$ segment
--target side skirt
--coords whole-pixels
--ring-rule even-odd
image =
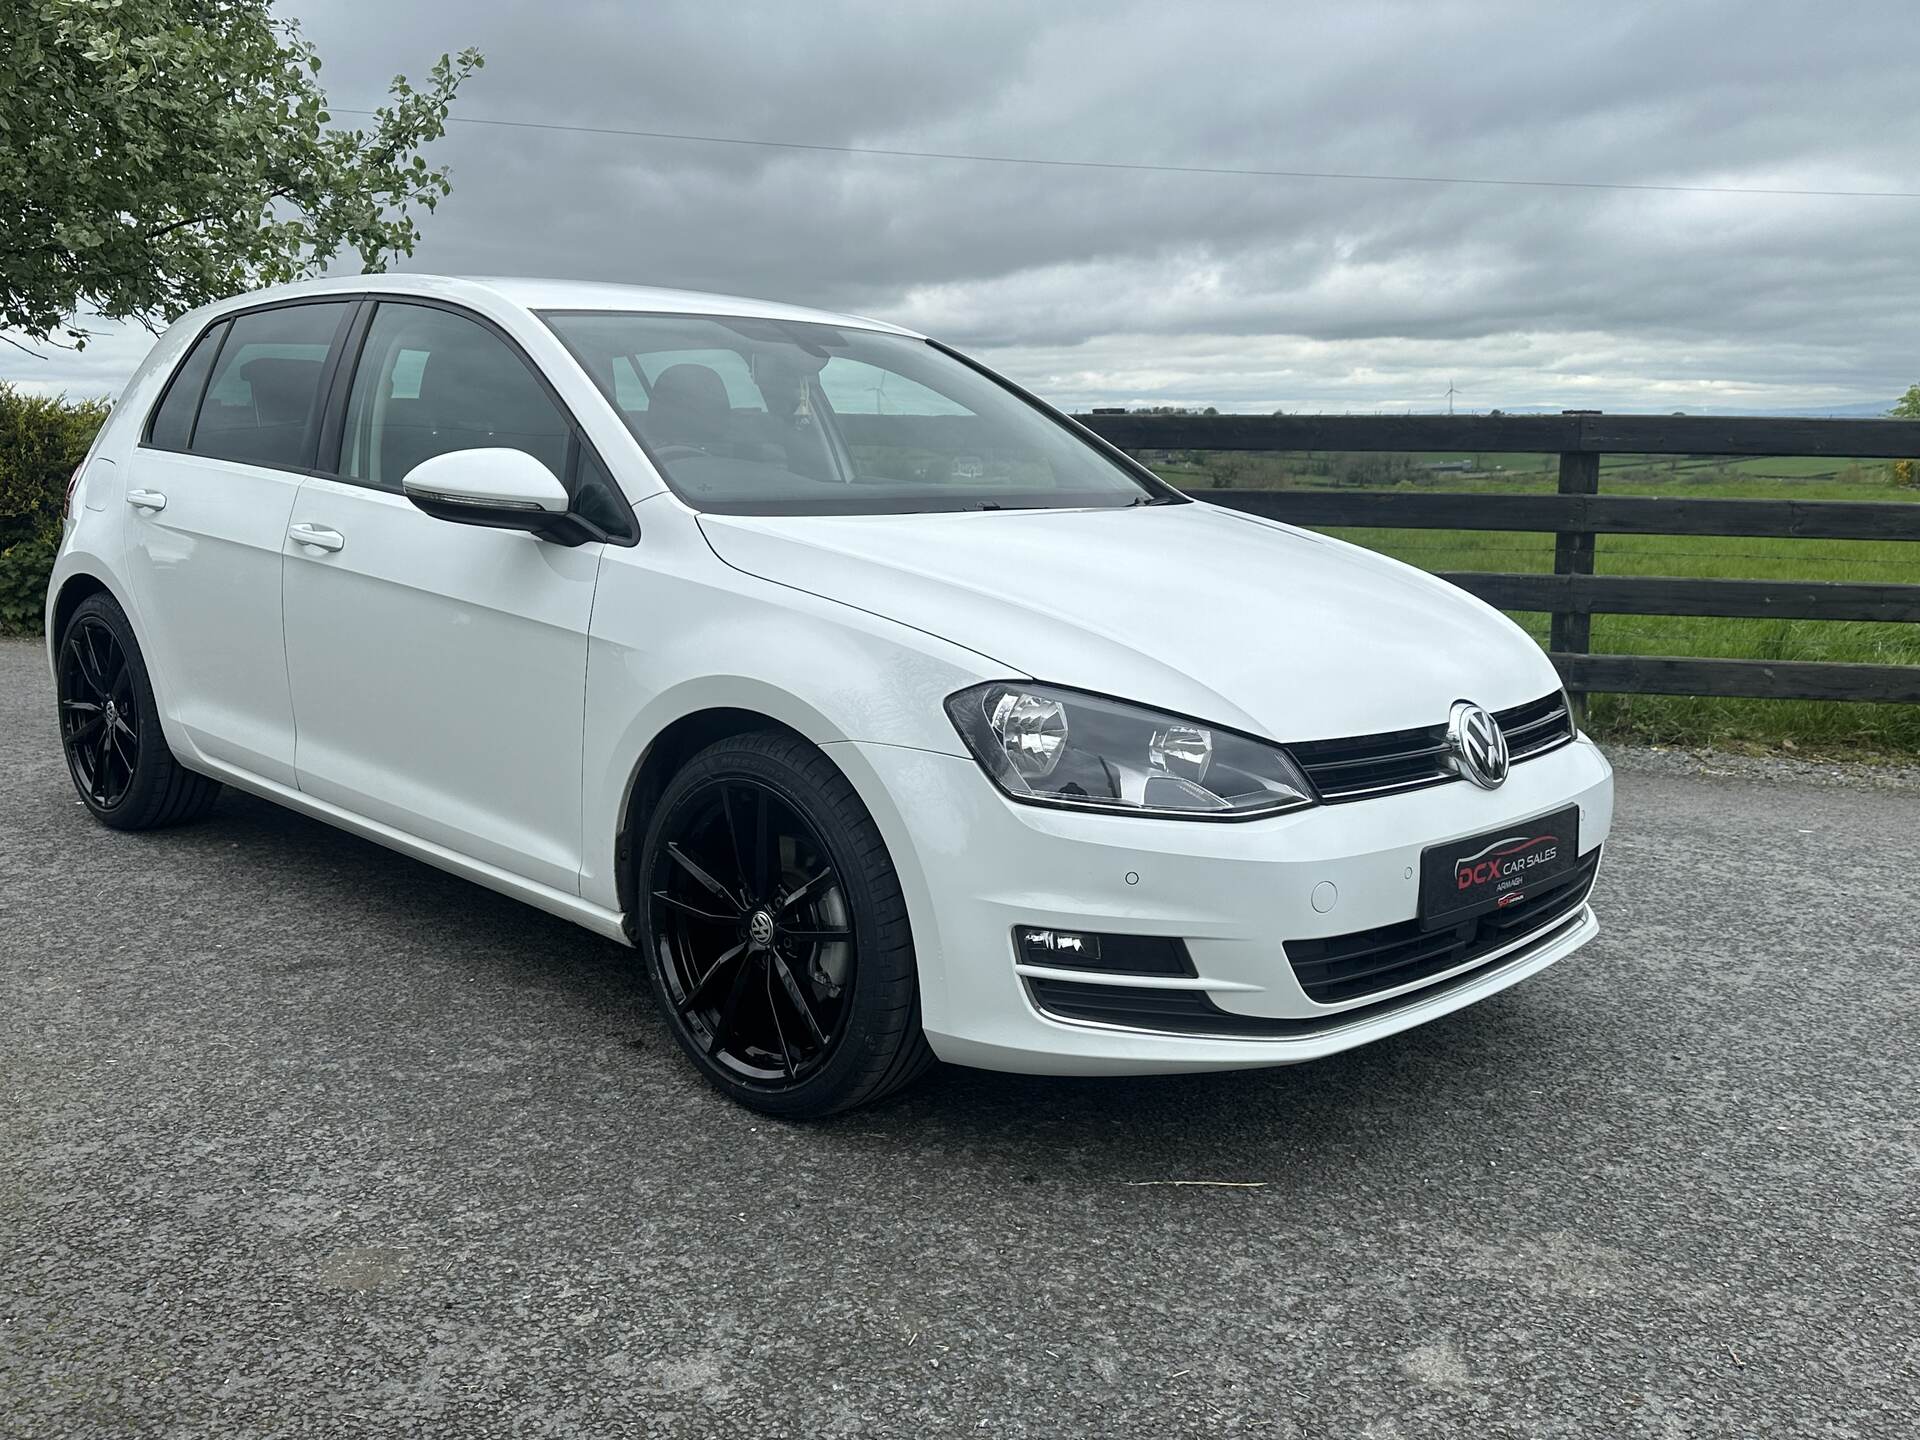
[[[633,943],[619,913],[456,852],[254,774],[196,755],[189,767],[222,782],[521,901],[630,947]]]

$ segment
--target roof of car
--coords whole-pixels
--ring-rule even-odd
[[[684,290],[602,282],[522,277],[478,277],[396,272],[380,274],[344,275],[280,286],[234,299],[250,303],[297,295],[393,291],[457,300],[485,292],[518,307],[534,310],[590,310],[709,314],[799,321],[914,335],[912,331],[880,321],[757,299]]]

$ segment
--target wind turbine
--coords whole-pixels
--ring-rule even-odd
[[[1452,380],[1450,379],[1446,396],[1448,403],[1448,416],[1454,415],[1454,398],[1457,393]]]

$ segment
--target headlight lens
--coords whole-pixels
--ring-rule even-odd
[[[1171,715],[1088,694],[1039,684],[996,682],[959,692],[946,701],[949,714],[976,759],[1010,797],[1029,802],[1192,819],[1244,819],[1313,804],[1311,787],[1291,758],[1275,745]]]

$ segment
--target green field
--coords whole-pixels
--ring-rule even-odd
[[[1789,747],[1816,754],[1920,753],[1920,706],[1600,695],[1591,702],[1588,728],[1598,735],[1657,743]],[[1180,452],[1166,459],[1145,457],[1169,482],[1203,496],[1210,488],[1352,488],[1491,493],[1551,493],[1556,487],[1557,457],[1528,455],[1307,456]],[[1596,539],[1596,570],[1601,574],[1770,579],[1812,579],[1920,583],[1920,543],[1604,535]],[[1591,626],[1594,652],[1920,664],[1920,624],[1596,615]],[[1795,457],[1745,460],[1609,456],[1602,459],[1602,493],[1733,498],[1903,500],[1920,504],[1920,491],[1894,485],[1888,463]],[[1423,530],[1343,529],[1329,532],[1428,570],[1551,572],[1554,538],[1547,534]],[[1548,616],[1526,612],[1513,617],[1544,643]],[[1427,470],[1429,464],[1474,460],[1472,473]]]

